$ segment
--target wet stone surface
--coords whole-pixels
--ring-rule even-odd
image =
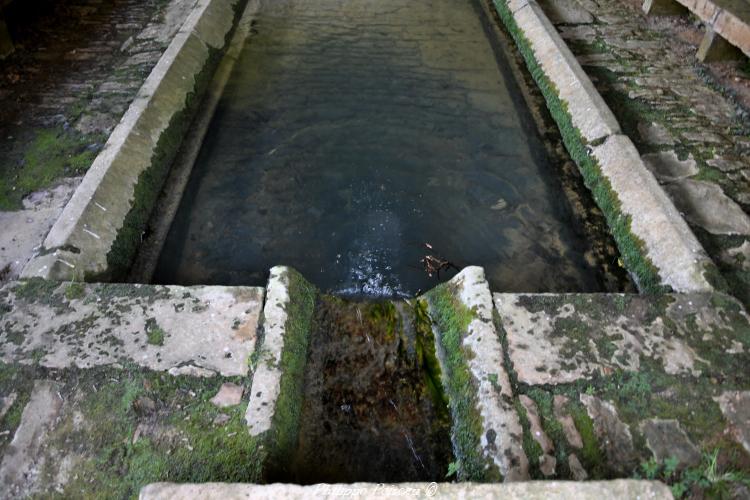
[[[412,306],[405,302],[354,302],[323,295],[318,301],[305,374],[305,387],[298,449],[293,454],[289,469],[271,477],[275,481],[305,484],[324,483],[427,481],[440,481],[444,479],[451,461],[450,419],[440,384],[439,373],[434,355],[434,340],[425,334],[425,326],[417,321]]]
[[[280,262],[291,265],[324,291],[367,296],[409,296],[438,283],[419,267],[428,241],[436,254],[460,267],[483,264],[492,287],[510,291],[594,291],[604,289],[602,273],[590,260],[592,246],[581,233],[505,59],[484,27],[480,6],[472,1],[419,3],[322,1],[313,3],[289,0],[262,3],[254,29],[219,105],[163,251],[154,280],[160,283],[261,283],[268,268]],[[441,274],[441,281],[456,273],[450,269]]]

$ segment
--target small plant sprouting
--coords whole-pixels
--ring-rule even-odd
[[[700,465],[679,470],[679,461],[674,457],[667,458],[662,463],[653,458],[641,464],[639,470],[635,473],[635,477],[653,480],[659,480],[669,485],[673,495],[677,499],[682,498],[688,493],[697,488],[708,494],[720,494],[726,491],[730,483],[741,483],[750,487],[750,474],[733,470],[719,471],[718,460],[720,449],[716,448],[712,452],[704,453],[703,460]]]
[[[457,461],[453,461],[448,464],[448,471],[445,477],[447,480],[447,478],[456,477],[458,473],[460,466],[459,462]]]

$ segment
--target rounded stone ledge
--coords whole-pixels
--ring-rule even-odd
[[[602,174],[609,182],[620,203],[621,213],[631,219],[631,232],[644,243],[646,256],[657,269],[662,283],[669,286],[676,292],[711,292],[713,288],[704,276],[706,268],[714,265],[669,197],[652,174],[646,167],[631,140],[626,135],[615,135],[607,138],[604,143],[592,149],[592,155],[599,165]]]
[[[667,486],[657,481],[625,480],[579,482],[563,481],[538,481],[488,484],[468,483],[411,483],[389,484],[364,483],[342,484],[320,484],[305,486],[286,484],[257,485],[249,484],[214,483],[192,484],[154,483],[144,487],[139,494],[139,500],[184,500],[198,498],[206,500],[233,500],[246,499],[265,500],[314,498],[318,499],[337,498],[363,498],[368,499],[401,498],[470,499],[542,500],[553,499],[578,500],[600,500],[605,498],[672,499],[672,494]]]
[[[32,258],[22,273],[23,278],[38,277],[61,280],[84,279],[94,276],[107,276],[112,265],[108,257],[136,202],[137,188],[144,183],[143,172],[164,167],[157,160],[163,152],[169,156],[173,151],[160,144],[160,140],[175,129],[174,120],[184,112],[192,112],[186,108],[189,94],[203,90],[197,88],[198,76],[212,64],[212,51],[223,47],[235,21],[234,9],[241,0],[199,0],[143,84],[132,102],[45,239],[40,254]],[[146,190],[162,189],[160,185],[149,186],[144,184]]]
[[[555,87],[561,100],[566,104],[573,125],[579,130],[582,137],[589,143],[594,142],[608,136],[621,133],[619,124],[611,111],[591,81],[540,6],[533,0],[521,2],[509,0],[497,0],[506,2],[513,13],[514,19],[519,29],[528,40],[536,59],[547,77]]]

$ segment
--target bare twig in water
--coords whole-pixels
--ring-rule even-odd
[[[434,254],[426,254],[420,261],[425,272],[431,277],[435,275],[440,279],[440,271],[443,270],[454,269],[458,272],[460,270],[455,264]],[[424,246],[429,250],[433,250],[432,244],[424,243]]]

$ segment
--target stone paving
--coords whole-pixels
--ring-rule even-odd
[[[265,289],[244,287],[192,287],[139,285],[60,283],[33,280],[0,286],[0,483],[0,498],[28,497],[38,493],[45,496],[131,498],[146,481],[170,479],[193,480],[230,479],[257,482],[259,469],[251,459],[256,453],[255,439],[248,434],[244,418],[251,371],[248,360],[255,347]],[[245,470],[228,473],[240,462]]]
[[[648,24],[641,13],[626,3],[614,0],[567,0],[563,2],[542,2],[551,19],[616,116],[623,130],[634,142],[647,166],[652,170],[711,257],[718,265],[732,292],[747,304],[750,300],[750,219],[747,215],[750,205],[750,125],[745,111],[735,106],[731,99],[704,79],[700,67],[685,58],[684,42],[668,37],[668,33]]]
[[[583,479],[636,476],[659,479],[669,484],[676,495],[699,496],[700,487],[716,493],[718,484],[700,484],[692,478],[704,474],[711,457],[715,457],[722,470],[745,478],[725,486],[734,498],[746,498],[750,453],[750,381],[746,368],[750,351],[750,322],[741,304],[727,295],[711,294],[664,295],[658,298],[617,294],[526,295],[494,294],[499,330],[507,350],[508,364],[525,430],[524,446],[532,477]]]
[[[93,0],[77,0],[40,6],[41,15],[18,28],[15,52],[0,63],[4,73],[0,81],[0,227],[13,229],[0,231],[0,282],[15,279],[38,247],[57,218],[107,137],[127,108],[141,85],[194,5],[196,0],[123,0],[109,4]]]
[[[262,483],[268,456],[278,444],[265,438],[288,439],[278,426],[299,427],[289,404],[289,389],[302,378],[304,367],[288,360],[290,335],[306,335],[315,292],[273,277],[269,285],[269,300],[261,313],[264,290],[244,287],[169,287],[145,285],[87,285],[33,281],[9,284],[0,290],[0,474],[9,494],[87,495],[96,492],[129,497],[150,481]],[[589,480],[639,477],[664,481],[676,495],[728,494],[747,498],[750,464],[750,320],[738,300],[726,294],[670,294],[657,297],[631,294],[491,294],[481,268],[471,267],[426,295],[426,313],[440,346],[438,352],[455,428],[467,433],[452,437],[458,460],[487,457],[502,467],[502,480],[555,479]],[[271,420],[266,436],[248,427],[264,414]],[[280,389],[276,404],[261,397],[276,383]],[[274,353],[279,333],[286,337],[281,352]],[[275,381],[260,374],[278,372]]]
[[[262,454],[244,421],[254,366],[248,364],[261,318],[263,289],[157,287],[130,285],[89,285],[33,281],[0,287],[0,479],[3,499],[17,494],[132,496],[146,483],[159,480],[260,482]],[[475,328],[490,328],[489,308],[502,343],[492,354],[507,380],[477,371],[482,391],[497,390],[498,407],[520,421],[524,454],[532,478],[589,479],[638,476],[667,482],[673,493],[701,496],[701,489],[741,498],[750,498],[747,473],[750,468],[750,322],[740,302],[718,293],[653,297],[617,294],[597,295],[495,294]],[[750,302],[750,223],[746,214],[750,206],[750,134],[737,109],[668,47],[673,41],[641,24],[633,11],[615,0],[543,2],[611,107],[650,168],[680,208],[740,299]],[[123,29],[116,60],[146,70],[155,60],[190,2],[174,2],[158,17],[162,3],[149,3],[141,24]],[[138,87],[134,73],[124,79],[100,69],[94,97],[85,102],[76,119],[58,125],[83,136],[109,131]],[[14,212],[39,231],[78,183],[69,178],[57,187],[61,196],[41,194],[29,199],[51,213]],[[154,498],[239,491],[237,486],[177,487],[155,485],[149,491]],[[540,486],[527,482],[516,491],[520,498],[540,488],[573,488],[565,483]],[[80,61],[99,60],[94,49],[81,51]],[[463,493],[462,486],[449,486],[442,494]],[[607,496],[595,483],[587,494]],[[9,243],[0,250],[2,259],[9,259]],[[10,265],[4,274],[12,279],[16,268]]]

